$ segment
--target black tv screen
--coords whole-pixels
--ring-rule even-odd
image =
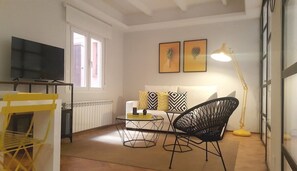
[[[12,37],[11,50],[11,78],[16,79],[22,79],[45,80],[64,80],[64,49],[44,44],[28,40],[22,39],[23,38]]]

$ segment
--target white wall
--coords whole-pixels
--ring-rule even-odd
[[[209,56],[211,52],[220,47],[223,42],[226,42],[233,50],[237,57],[245,79],[248,85],[249,89],[246,116],[246,129],[255,132],[259,132],[259,54],[259,19],[248,20],[232,22],[202,25],[180,28],[160,30],[126,33],[124,37],[124,94],[125,100],[132,100],[138,98],[138,90],[143,90],[145,85],[215,85],[219,87],[218,92],[219,96],[225,96],[235,89],[237,92],[237,98],[241,101],[243,91],[241,85],[233,68],[231,63],[222,63],[212,60]],[[208,41],[208,46],[207,72],[183,73],[182,49],[183,45],[181,43],[181,73],[164,73],[160,74],[158,71],[158,49],[159,43],[164,42],[180,41],[198,39],[204,39],[205,37]],[[241,105],[230,119],[228,129],[233,130],[239,128],[239,122]]]
[[[10,59],[11,37],[14,36],[31,40],[59,47],[65,48],[65,74],[66,82],[70,82],[70,57],[69,48],[67,44],[70,39],[67,31],[68,25],[65,19],[65,8],[62,0],[33,0],[29,1],[9,0],[2,0],[0,3],[0,75],[0,81],[10,81]],[[110,99],[114,101],[114,113],[119,113],[119,111],[123,111],[123,106],[124,102],[122,101],[123,89],[123,61],[123,34],[120,30],[112,29],[112,38],[106,41],[107,45],[106,54],[105,69],[106,77],[105,81],[106,85],[104,90],[89,93],[85,92],[74,92],[74,101],[105,99]],[[60,96],[66,101],[69,101],[69,91],[59,89]],[[6,86],[0,85],[0,90],[11,90],[12,86]],[[43,88],[38,87],[34,87],[34,91],[43,91]]]
[[[21,1],[13,0],[9,1],[5,0],[6,1],[0,1],[0,23],[1,27],[0,36],[0,58],[1,62],[0,73],[0,80],[10,80],[10,56],[11,36],[19,37],[31,40],[64,48],[66,39],[65,38],[65,12],[63,9],[62,2],[56,0],[52,1],[34,1],[34,3],[27,1]]]

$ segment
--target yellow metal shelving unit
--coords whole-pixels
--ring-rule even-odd
[[[5,102],[7,106],[2,106],[0,117],[1,124],[0,127],[0,170],[10,171],[11,170],[19,171],[35,170],[34,163],[38,155],[48,136],[49,131],[51,123],[53,119],[54,110],[56,109],[56,100],[59,96],[56,94],[35,94],[27,93],[25,94],[8,94],[3,97],[3,102]],[[23,114],[27,112],[32,112],[34,113],[27,131],[23,132],[16,132],[8,130],[7,129],[11,119],[12,115]],[[33,132],[35,117],[41,111],[49,111],[50,113],[48,121],[42,134],[35,136]],[[37,103],[33,101],[39,101]]]

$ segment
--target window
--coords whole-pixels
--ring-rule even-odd
[[[103,84],[103,71],[104,41],[103,39],[97,36],[93,36],[89,33],[85,33],[76,29],[72,29],[71,34],[72,38],[72,42],[71,44],[72,48],[71,61],[71,78],[73,83],[75,87],[80,87],[85,89],[96,88],[102,88]]]
[[[297,87],[297,53],[296,46],[297,34],[296,30],[297,26],[297,12],[297,1],[291,0],[283,0],[282,3],[283,16],[282,31],[283,29],[282,35],[283,39],[282,40],[282,95],[282,137],[282,170],[287,171],[297,170],[297,127],[296,123],[297,117],[297,108],[296,103],[294,100],[297,94],[296,85]]]

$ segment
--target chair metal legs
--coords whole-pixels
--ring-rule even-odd
[[[206,144],[206,149],[205,149],[206,151],[206,161],[208,161],[208,156],[207,154],[210,153],[211,153],[221,158],[222,163],[225,171],[226,171],[226,167],[224,161],[222,153],[220,149],[220,147],[218,141],[214,141],[216,142],[216,147],[212,141],[211,143],[213,146],[216,152],[216,153],[209,151],[208,150],[207,143],[209,142],[205,142]]]
[[[219,150],[217,150],[220,157],[222,161],[224,168],[225,171],[226,171],[226,167],[224,161],[220,148],[218,141],[216,141],[216,142],[218,149]]]
[[[214,154],[220,157],[225,171],[226,171],[226,167],[224,161],[220,148],[218,141],[216,141],[216,143],[217,147],[214,146],[212,142],[211,142],[215,149],[217,153],[218,154]],[[208,148],[208,142],[205,142],[206,146],[206,150],[205,148],[206,154],[206,161],[208,161],[208,151],[209,153]]]
[[[176,146],[177,140],[177,136],[175,136],[175,140],[174,145],[172,152],[171,158],[170,162],[169,169],[171,169],[171,167],[173,159]]]
[[[226,167],[224,161],[218,141],[216,141],[216,147],[212,141],[211,143],[213,146],[216,152],[216,153],[212,151],[209,151],[208,148],[208,142],[205,142],[205,149],[201,147],[197,146],[195,144],[191,144],[201,149],[205,150],[206,157],[206,161],[208,161],[208,153],[214,154],[215,155],[221,158],[222,163],[225,171],[226,171]],[[172,152],[171,158],[169,166],[169,169],[171,169],[172,164],[175,151],[176,146],[177,144],[178,138],[176,135],[174,145]]]
[[[206,153],[206,161],[208,161],[208,142],[205,142],[206,146],[206,151],[205,149]]]

